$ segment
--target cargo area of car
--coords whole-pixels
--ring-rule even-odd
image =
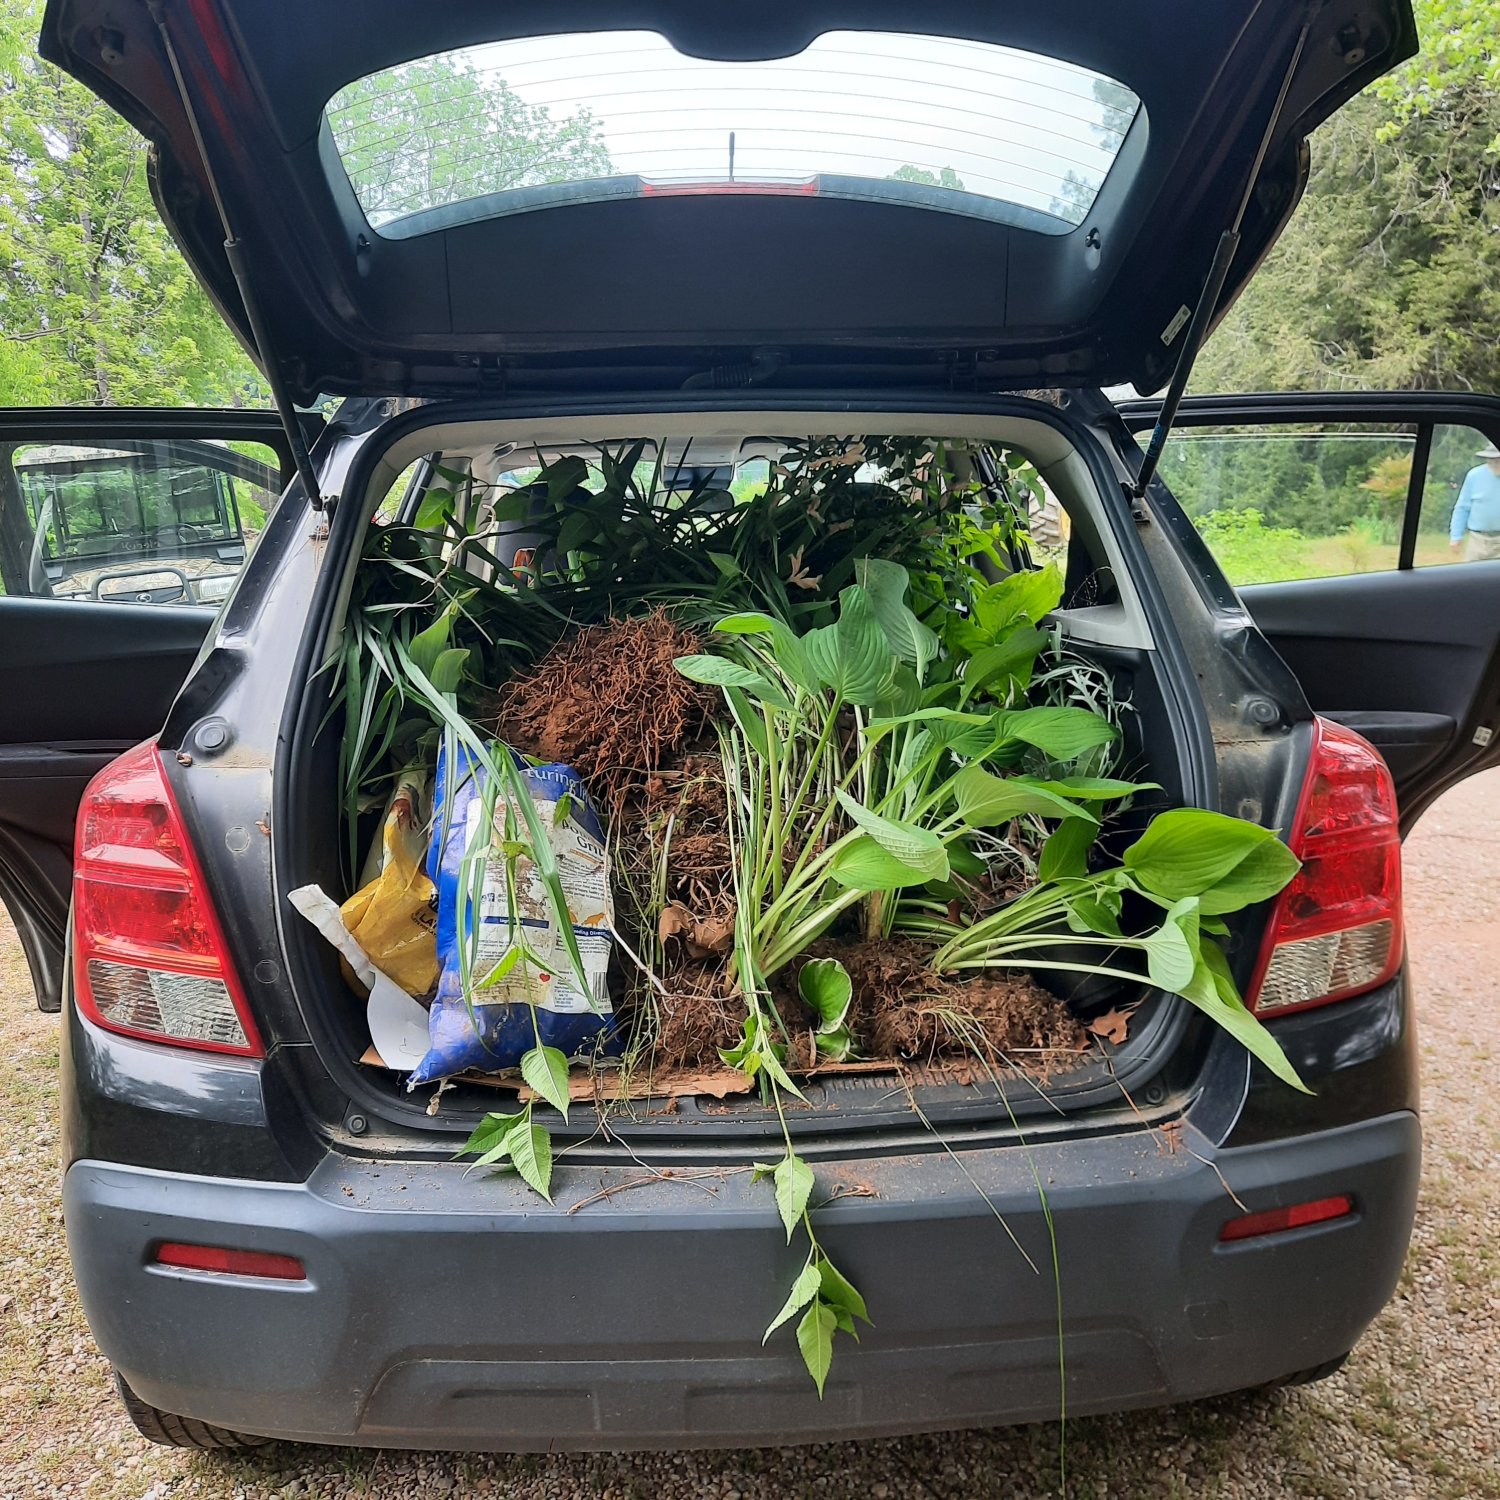
[[[360,555],[327,560],[342,569],[324,621],[323,669],[309,676],[295,720],[302,728],[285,761],[293,828],[280,849],[282,891],[314,886],[341,905],[380,867],[379,851],[398,767],[348,815],[349,715],[356,711],[341,661],[358,610],[371,608],[370,571],[381,548],[398,552],[414,531],[481,529],[486,545],[447,560],[485,587],[534,588],[558,537],[527,519],[522,498],[545,490],[567,463],[599,493],[601,452],[655,472],[659,493],[720,516],[795,452],[841,452],[871,487],[888,478],[865,460],[887,437],[907,444],[939,431],[964,475],[992,500],[1019,507],[1018,546],[991,573],[1056,567],[1063,595],[1045,619],[1047,663],[1069,664],[1086,691],[1107,700],[1119,737],[1097,770],[1141,786],[1105,817],[1098,856],[1114,858],[1159,811],[1203,798],[1185,766],[1179,690],[1157,639],[1163,621],[1146,606],[1121,550],[1119,506],[1069,439],[1047,420],[750,410],[412,426],[376,461],[363,496],[344,495],[367,519]],[[1144,981],[1055,970],[1036,975],[1071,1028],[1070,1049],[935,1045],[931,1031],[906,1033],[912,1044],[874,1052],[853,1017],[854,1045],[835,1058],[789,1037],[800,1127],[848,1144],[871,1131],[879,1145],[930,1138],[932,1126],[994,1128],[1024,1120],[1043,1135],[1083,1110],[1102,1128],[1174,1107],[1205,1037],[1192,1011]],[[363,992],[334,948],[312,925],[289,916],[283,929],[305,977],[297,994],[317,1050],[344,1099],[415,1131],[411,1149],[432,1150],[434,1127],[452,1133],[517,1100],[515,1069],[499,1080],[474,1067],[411,1089],[407,1070],[388,1068],[373,1047]],[[711,1156],[718,1141],[776,1136],[782,1130],[774,1104],[705,1046],[694,1059],[657,1069],[660,1040],[633,1052],[627,1036],[624,1087],[619,1057],[575,1061],[574,1109],[558,1140],[626,1138]],[[608,985],[627,1034],[640,1010],[629,998],[640,932],[629,930],[611,955]],[[508,682],[504,665],[485,683],[486,733]],[[621,849],[597,781],[591,786],[616,866]],[[443,815],[429,799],[422,814],[424,840]],[[711,727],[692,748],[699,755],[718,754]],[[425,743],[428,796],[436,732]],[[557,631],[563,641],[576,640],[581,620]],[[711,631],[695,625],[702,650],[712,649]],[[836,422],[840,439],[817,438]],[[795,580],[799,558],[783,559]]]

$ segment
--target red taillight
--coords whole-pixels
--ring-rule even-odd
[[[1220,1242],[1234,1242],[1343,1218],[1353,1214],[1353,1202],[1347,1195],[1338,1195],[1303,1203],[1249,1214],[1229,1220],[1222,1226],[1219,1236]]]
[[[235,973],[197,861],[173,799],[154,743],[145,743],[109,764],[89,783],[79,809],[75,850],[73,922],[74,992],[82,1014],[112,1031],[186,1047],[253,1056],[264,1052]]]
[[[1290,842],[1303,867],[1275,904],[1248,999],[1261,1017],[1278,1015],[1363,993],[1387,981],[1399,970],[1403,953],[1399,826],[1394,786],[1387,766],[1375,748],[1355,732],[1322,718],[1316,720],[1313,754]]]
[[[168,1267],[228,1275],[245,1276],[287,1281],[307,1279],[303,1263],[294,1257],[267,1252],[167,1242],[158,1246],[154,1256],[155,1263]]]

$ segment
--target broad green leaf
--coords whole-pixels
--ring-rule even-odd
[[[951,874],[971,881],[980,879],[989,873],[989,866],[962,839],[949,842],[946,847],[950,863]]]
[[[1067,908],[1067,918],[1070,929],[1082,933],[1089,933],[1116,938],[1122,937],[1117,910],[1108,900],[1095,895],[1080,895],[1069,901]]]
[[[718,1051],[721,1059],[728,1066],[742,1069],[751,1078],[759,1066],[759,1057],[756,1051],[757,1034],[756,1017],[748,1015],[743,1024],[743,1037],[735,1047]],[[759,1163],[754,1167],[757,1174],[763,1172]],[[766,1168],[769,1172],[775,1168]]]
[[[674,666],[684,676],[693,681],[712,686],[741,688],[780,707],[790,707],[785,694],[760,674],[726,658],[709,655],[692,655],[675,659]]]
[[[929,877],[893,857],[870,836],[863,834],[838,850],[830,861],[828,871],[830,878],[846,888],[870,891],[886,891],[927,884]]]
[[[818,1267],[809,1261],[794,1281],[788,1296],[778,1313],[765,1330],[762,1341],[763,1345],[767,1342],[772,1333],[805,1307],[818,1295],[821,1282]]]
[[[836,795],[841,805],[854,823],[872,838],[896,860],[929,879],[945,879],[949,872],[947,856],[941,839],[935,833],[912,824],[884,817],[864,806],[842,788],[836,788]]]
[[[950,745],[961,736],[978,731],[994,738],[998,715],[993,711],[982,713],[966,712],[940,706],[928,705],[896,714],[872,716],[867,726],[871,732],[884,732],[907,725],[917,724],[923,726],[935,742]]]
[[[815,1301],[808,1308],[797,1328],[798,1345],[806,1366],[813,1379],[821,1400],[832,1359],[832,1339],[837,1323],[836,1313],[820,1301]]]
[[[830,1029],[820,1029],[814,1034],[815,1047],[818,1054],[832,1061],[839,1062],[846,1060],[853,1050],[853,1037],[847,1024],[842,1024]]]
[[[741,689],[727,685],[722,689],[735,723],[750,749],[760,756],[762,760],[770,759],[769,739],[765,722]]]
[[[514,1130],[507,1138],[506,1144],[512,1161],[524,1181],[550,1203],[550,1181],[552,1169],[552,1152],[549,1132],[543,1127],[533,1123],[527,1127]]]
[[[852,1284],[832,1264],[826,1257],[819,1261],[821,1299],[836,1310],[843,1310],[872,1326],[863,1297]]]
[[[845,702],[871,708],[889,694],[897,663],[874,613],[868,592],[856,584],[841,591],[839,617],[835,624],[808,632],[801,640],[808,659],[823,684],[836,692]]]
[[[961,701],[966,702],[978,692],[987,690],[1003,701],[1009,697],[1012,685],[1023,688],[1029,683],[1036,658],[1046,646],[1050,638],[1047,632],[1031,627],[1022,627],[997,644],[984,647],[974,653],[964,666]]]
[[[789,1150],[773,1171],[777,1207],[787,1232],[788,1244],[801,1220],[814,1184],[814,1173],[803,1160]]]
[[[431,624],[411,638],[407,651],[409,658],[430,681],[435,664],[442,653],[448,649],[455,611],[451,605],[438,614]]]
[[[798,978],[799,992],[803,1000],[819,1018],[819,1032],[831,1032],[841,1026],[848,1012],[852,996],[852,983],[848,972],[839,960],[832,958],[816,958],[808,961],[801,968]]]
[[[421,530],[434,530],[441,526],[444,520],[445,513],[451,510],[453,499],[453,491],[443,488],[434,488],[427,491],[419,505],[413,523],[415,528]]]
[[[486,1114],[473,1131],[458,1155],[487,1152],[502,1142],[509,1131],[526,1118],[524,1114],[506,1115],[492,1112]]]
[[[764,612],[750,611],[728,615],[722,618],[714,626],[715,631],[732,634],[757,635],[771,635],[780,622]]]
[[[1159,789],[1158,783],[1138,783],[1107,777],[1070,776],[1051,779],[1025,778],[1027,784],[1037,786],[1077,800],[1116,800],[1142,791]]]
[[[1245,1006],[1238,993],[1221,950],[1211,941],[1202,945],[1199,961],[1191,980],[1179,993],[1231,1035],[1278,1078],[1304,1093],[1312,1092],[1301,1080],[1273,1035]]]
[[[555,546],[558,553],[566,554],[583,549],[594,551],[600,548],[600,520],[586,507],[577,507],[568,514],[558,529]]]
[[[1005,711],[998,716],[1000,730],[1008,738],[1032,745],[1056,761],[1070,761],[1115,739],[1118,731],[1106,719],[1087,709],[1068,707],[1037,707]]]
[[[927,668],[937,655],[938,643],[936,634],[920,621],[905,602],[909,579],[906,569],[891,561],[867,557],[855,561],[856,582],[868,593],[874,614],[892,651],[905,663],[914,669],[918,682],[925,678]]]
[[[579,455],[566,455],[543,467],[542,474],[547,487],[547,500],[555,505],[564,500],[587,481],[588,475],[587,462]]]
[[[1059,569],[1052,563],[1043,568],[1018,572],[982,590],[975,602],[975,616],[980,626],[992,640],[1018,621],[1024,619],[1035,625],[1060,604],[1064,590],[1064,579]]]
[[[784,675],[805,692],[816,693],[820,686],[818,676],[810,662],[802,640],[785,622],[763,612],[744,612],[723,617],[714,627],[716,631],[729,634],[765,636],[770,638],[773,658]]]
[[[538,1046],[527,1051],[520,1060],[520,1071],[525,1082],[538,1094],[562,1114],[565,1121],[569,1111],[568,1064],[566,1056],[557,1048]]]
[[[1047,840],[1038,859],[1037,876],[1039,882],[1046,883],[1066,879],[1080,879],[1088,874],[1088,853],[1098,835],[1098,827],[1086,818],[1065,818]]]
[[[1273,837],[1251,852],[1227,875],[1200,895],[1201,908],[1206,914],[1217,915],[1234,912],[1276,894],[1288,884],[1300,868],[1300,861],[1279,838]]]
[[[486,975],[475,983],[473,988],[477,991],[493,987],[506,977],[515,967],[522,956],[522,946],[513,942]]]
[[[1299,866],[1296,859],[1271,830],[1214,811],[1184,808],[1159,814],[1123,855],[1124,866],[1145,891],[1170,903],[1190,894],[1203,897],[1203,910],[1213,915],[1231,911],[1276,894],[1292,877]]]
[[[1153,984],[1170,993],[1178,993],[1191,982],[1198,960],[1196,898],[1186,898],[1171,909],[1159,929],[1139,941],[1147,955],[1148,977]]]
[[[433,687],[441,693],[451,693],[457,690],[470,654],[469,648],[447,648],[440,652],[436,658],[429,676]]]
[[[967,823],[975,827],[993,827],[1023,815],[1085,820],[1091,827],[1098,821],[1086,809],[1052,792],[1020,783],[1017,779],[997,777],[976,764],[970,764],[955,774],[949,783],[959,812]]]
[[[922,700],[921,687],[912,668],[902,662],[895,670],[888,689],[875,706],[875,713],[881,717],[897,718],[915,713]]]

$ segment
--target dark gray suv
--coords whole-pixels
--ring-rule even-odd
[[[1325,1374],[1338,1366],[1394,1288],[1412,1225],[1420,1146],[1411,1004],[1401,942],[1398,837],[1441,790],[1500,757],[1500,562],[1429,563],[1428,533],[1447,524],[1454,462],[1500,438],[1500,400],[1420,395],[1179,400],[1193,352],[1287,223],[1306,176],[1308,132],[1417,45],[1408,0],[1161,0],[1147,11],[1045,0],[697,5],[674,0],[424,7],[379,0],[164,0],[144,6],[50,0],[41,48],[150,136],[156,202],[206,287],[258,359],[282,412],[0,412],[0,447],[232,442],[267,449],[286,486],[221,608],[50,598],[25,567],[34,539],[11,464],[1,465],[0,882],[45,1008],[61,1009],[66,1229],[83,1306],[135,1422],[158,1441],[226,1448],[263,1440],[514,1449],[723,1446],[888,1434],[1144,1406]],[[1171,803],[1221,809],[1276,829],[1305,860],[1287,895],[1234,917],[1228,947],[1238,982],[1312,1092],[1294,1093],[1175,996],[1155,994],[1125,1040],[1043,1087],[933,1084],[917,1117],[901,1088],[860,1076],[817,1079],[793,1129],[828,1198],[819,1231],[877,1315],[816,1396],[793,1349],[760,1338],[794,1268],[769,1197],[740,1168],[778,1139],[775,1115],[753,1099],[687,1098],[609,1121],[574,1108],[551,1204],[453,1158],[495,1096],[464,1082],[428,1101],[371,1067],[333,955],[285,900],[300,885],[342,886],[329,676],[372,517],[411,519],[437,469],[645,434],[733,459],[766,433],[945,433],[1025,456],[1049,499],[1067,591],[1051,622],[1069,649],[1130,686],[1133,745]],[[1373,463],[1406,476],[1384,535],[1273,526],[1235,500],[1275,456],[1356,504]],[[1113,404],[1101,389],[1124,381],[1167,401]]]

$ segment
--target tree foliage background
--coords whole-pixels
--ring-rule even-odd
[[[1306,195],[1281,243],[1204,351],[1193,381],[1196,390],[1388,387],[1500,390],[1500,37],[1495,0],[1416,0],[1423,54],[1349,104],[1313,140],[1313,170]],[[194,281],[149,202],[145,143],[85,90],[34,57],[42,0],[0,0],[0,403],[263,403],[264,395],[250,362]],[[530,109],[501,85],[487,102],[496,150],[456,163],[433,157],[443,172],[478,173],[478,190],[546,179],[557,163],[608,163],[601,138],[586,115],[555,122]],[[389,211],[432,186],[406,180],[402,163],[386,159],[368,101],[354,86],[347,122],[366,156],[372,195]],[[453,110],[473,110],[475,81],[417,74],[411,80],[412,119],[397,124],[444,147]]]
[[[38,0],[0,0],[0,404],[263,404],[255,370],[196,282],[154,211],[147,189],[146,142],[86,90],[34,56],[41,6]]]
[[[1347,105],[1312,138],[1312,175],[1303,202],[1267,262],[1205,348],[1192,380],[1196,390],[1358,388],[1500,390],[1500,9],[1493,0],[1415,0],[1422,53]]]

